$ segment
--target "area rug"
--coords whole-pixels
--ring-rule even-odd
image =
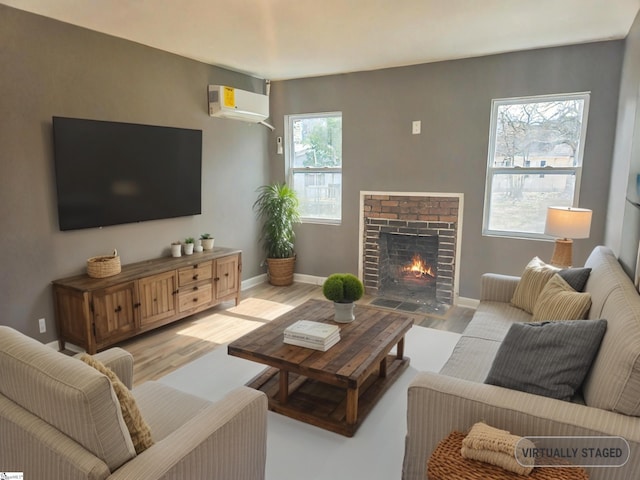
[[[414,326],[407,334],[405,342],[405,355],[411,359],[408,367],[374,407],[353,437],[349,438],[270,412],[268,416],[268,430],[266,476],[267,480],[355,480],[359,479],[378,480],[393,480],[401,477],[406,429],[406,397],[409,383],[419,371],[438,371],[449,356],[459,338],[459,334],[427,328]],[[260,364],[226,355],[226,344],[213,351],[160,379],[162,383],[214,401],[235,387],[243,385],[266,367]]]

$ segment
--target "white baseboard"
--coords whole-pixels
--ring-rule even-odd
[[[294,274],[294,281],[302,283],[317,285],[323,285],[323,284],[327,277],[320,277],[311,275],[301,274]]]
[[[242,281],[241,284],[241,290],[246,290],[250,288],[266,282],[267,280],[267,274],[265,273]]]
[[[326,279],[326,277],[312,276],[314,275],[299,274],[295,273],[294,276],[294,281],[296,282],[317,285],[322,285]],[[245,290],[258,285],[264,283],[268,281],[267,274],[262,274],[257,276],[247,279],[241,282],[241,290]]]
[[[468,308],[476,309],[478,306],[480,302],[479,300],[465,297],[458,297],[457,307],[458,306]]]
[[[69,350],[76,353],[86,353],[86,350],[80,347],[73,344],[67,342],[66,344],[65,342],[65,349]]]
[[[65,342],[65,350],[67,350],[76,353],[86,353],[86,351],[80,347],[75,345],[68,342]],[[46,344],[48,346],[52,348],[57,351],[59,351],[59,345],[58,341],[54,341]]]

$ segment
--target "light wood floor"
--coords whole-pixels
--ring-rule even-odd
[[[320,286],[298,283],[288,287],[275,287],[265,283],[242,292],[240,305],[235,306],[234,302],[227,302],[209,310],[123,342],[118,345],[131,353],[134,357],[134,384],[139,384],[145,381],[157,379],[186,364],[222,345],[232,341],[311,298],[323,298]],[[416,325],[461,333],[469,322],[473,313],[471,308],[453,307],[442,317],[426,316],[422,314],[406,314],[413,316]],[[368,303],[375,298],[365,296],[359,303]]]

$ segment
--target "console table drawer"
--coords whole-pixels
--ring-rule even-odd
[[[181,289],[178,298],[178,304],[179,312],[187,311],[208,304],[212,301],[212,287],[211,283],[205,283],[198,285],[196,285],[192,288]]]
[[[178,283],[179,287],[203,280],[212,279],[212,261],[202,263],[196,264],[192,266],[179,269],[178,272]]]

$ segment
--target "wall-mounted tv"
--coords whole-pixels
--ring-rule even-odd
[[[202,130],[58,117],[53,117],[54,151],[59,225],[61,230],[73,230],[201,214]]]

